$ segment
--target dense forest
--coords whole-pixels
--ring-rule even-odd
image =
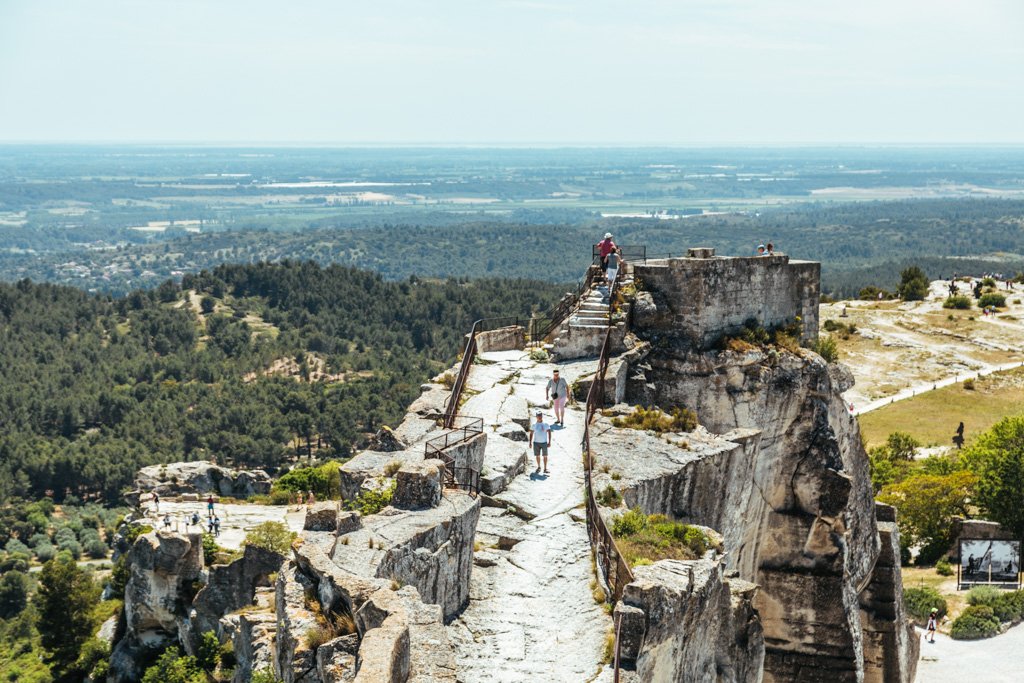
[[[67,494],[116,500],[140,466],[160,462],[211,458],[240,466],[276,467],[292,456],[321,448],[323,455],[344,456],[383,424],[394,424],[417,393],[419,385],[454,361],[463,335],[474,319],[511,313],[528,314],[549,304],[562,292],[554,285],[523,280],[425,281],[411,278],[396,282],[357,268],[285,261],[279,264],[227,265],[119,298],[25,280],[0,286],[0,482],[0,502],[16,497],[36,498],[51,490],[59,502]]]

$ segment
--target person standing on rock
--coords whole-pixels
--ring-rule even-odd
[[[529,442],[533,449],[537,466],[536,473],[541,473],[541,458],[543,455],[543,472],[548,474],[548,449],[552,440],[551,438],[552,434],[550,426],[543,421],[543,412],[539,411],[536,414],[536,421],[533,425],[529,437]]]
[[[154,491],[153,496],[153,501],[154,505],[155,513],[159,514],[160,510],[160,501],[159,494]]]
[[[208,497],[207,503],[208,515],[212,517],[214,512],[214,499],[211,493]]]
[[[564,413],[569,389],[566,380],[560,377],[559,370],[554,369],[552,378],[548,381],[545,392],[547,401],[551,399],[556,419],[555,425],[564,426]]]
[[[597,244],[602,272],[606,274],[608,267],[608,256],[610,254],[618,249],[612,238],[612,233],[606,233],[603,240]]]

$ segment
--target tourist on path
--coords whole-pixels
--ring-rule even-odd
[[[312,506],[316,503],[316,499],[313,491],[311,489],[308,493],[307,504],[307,506]]]
[[[212,516],[214,512],[214,499],[211,494],[208,498],[207,502],[208,516]]]
[[[608,264],[608,255],[617,250],[618,248],[612,238],[612,233],[606,233],[603,240],[598,245],[601,269],[603,273],[607,274]]]
[[[539,411],[536,414],[536,421],[532,426],[529,438],[530,445],[532,446],[537,465],[536,473],[541,473],[541,458],[543,455],[543,472],[548,474],[548,449],[552,441],[552,434],[550,426],[543,421],[543,413]]]
[[[766,255],[766,249],[764,244],[759,244],[757,247],[756,251],[756,255],[758,256],[762,256]]]
[[[159,514],[160,510],[160,498],[158,493],[154,491],[153,496],[153,501],[154,505],[155,513]]]
[[[769,242],[766,246],[766,255],[769,256],[773,256],[775,255],[773,243]]]
[[[556,419],[555,425],[564,426],[564,414],[569,388],[565,379],[561,378],[559,374],[559,370],[554,369],[552,378],[548,381],[545,392],[546,394],[546,400],[551,399]]]
[[[622,263],[621,249],[617,247],[609,253],[606,259],[607,267],[606,266],[605,276],[609,285],[613,283],[617,277],[618,272]]]
[[[927,631],[926,636],[931,644],[935,642],[934,638],[937,627],[937,609],[933,608],[931,611],[927,624]]]

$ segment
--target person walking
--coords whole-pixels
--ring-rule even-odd
[[[211,493],[208,497],[207,504],[208,516],[213,516],[214,510],[214,499]]]
[[[220,531],[220,525],[221,523],[219,517],[214,516],[212,523],[213,531],[215,537],[219,537]]]
[[[564,414],[569,388],[566,380],[560,377],[559,370],[555,368],[552,375],[546,386],[546,400],[551,400],[556,419],[555,425],[564,426]]]
[[[934,638],[937,627],[937,622],[938,616],[936,608],[933,608],[928,618],[926,636],[928,642],[933,643],[935,642]]]
[[[598,250],[602,272],[603,272],[607,278],[608,261],[608,255],[617,250],[618,248],[612,238],[612,234],[610,232],[604,234],[604,239],[598,243]]]
[[[316,503],[316,499],[313,491],[311,489],[308,493],[307,506],[312,507]]]
[[[529,441],[534,453],[537,465],[536,474],[541,472],[541,459],[543,456],[543,473],[549,473],[548,466],[548,450],[551,443],[552,432],[550,426],[543,421],[543,412],[539,411],[536,414],[536,421],[533,425],[529,437]]]
[[[158,493],[154,491],[153,496],[154,509],[156,514],[159,514],[160,510],[160,498]]]
[[[605,276],[610,286],[616,280],[618,272],[622,263],[621,249],[617,247],[609,253],[606,260],[607,266],[605,273]]]

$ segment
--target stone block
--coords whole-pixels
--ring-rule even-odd
[[[644,611],[638,607],[627,605],[621,601],[615,605],[614,614],[614,620],[618,626],[619,636],[620,659],[632,661],[636,659],[640,652],[646,628]]]
[[[307,531],[337,531],[339,514],[339,506],[337,502],[333,501],[327,501],[318,503],[307,509],[305,517],[303,529]]]
[[[336,638],[322,645],[317,649],[316,660],[317,672],[322,683],[341,683],[355,680],[356,672],[356,658],[359,648],[359,638],[357,634],[352,634]]]
[[[439,460],[426,460],[418,463],[407,464],[400,469],[396,476],[396,485],[392,505],[397,508],[411,510],[435,507],[441,502],[442,482],[444,464]]]
[[[361,513],[358,511],[339,511],[337,518],[336,532],[339,537],[346,534],[360,529],[362,525],[361,520]]]

